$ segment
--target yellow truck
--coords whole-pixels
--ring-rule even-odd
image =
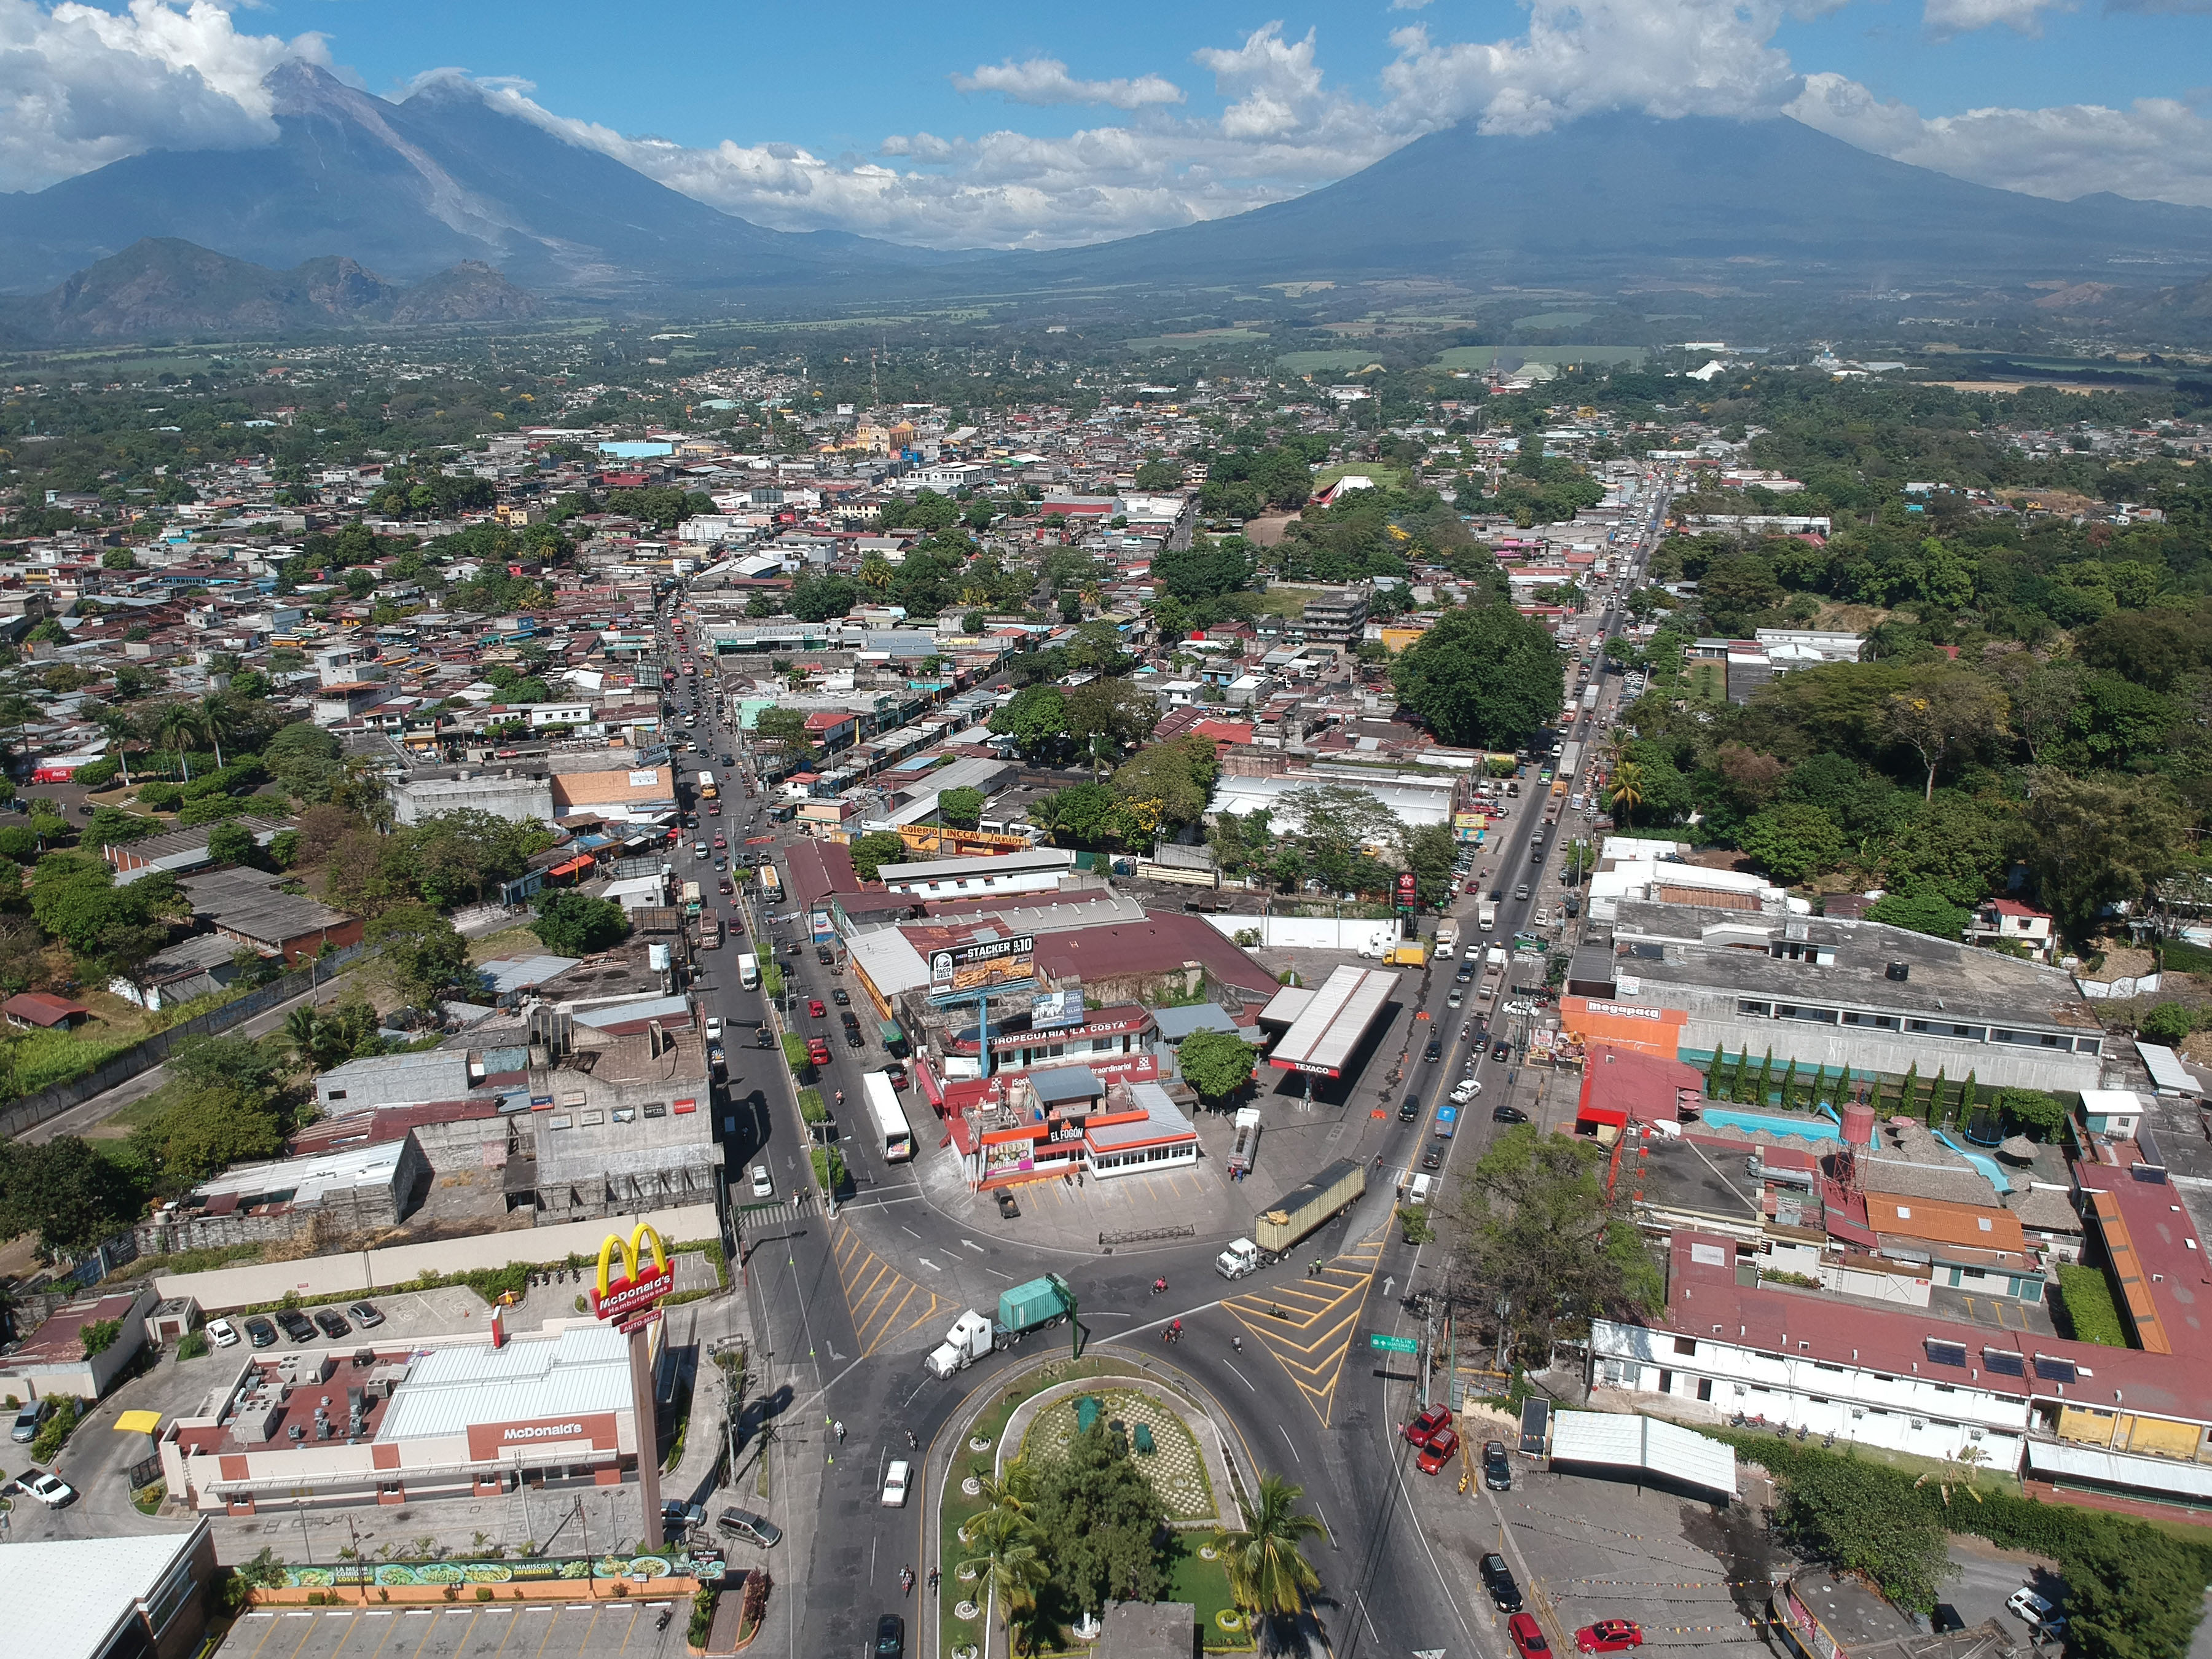
[[[1419,967],[1425,965],[1426,958],[1426,947],[1419,941],[1405,941],[1394,945],[1384,953],[1385,964]]]

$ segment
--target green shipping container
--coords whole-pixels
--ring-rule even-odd
[[[1048,1274],[1010,1288],[1002,1292],[999,1306],[999,1322],[1007,1332],[1018,1334],[1064,1317],[1073,1300],[1064,1281],[1056,1275]]]

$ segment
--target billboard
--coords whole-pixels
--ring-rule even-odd
[[[658,1305],[674,1288],[674,1277],[661,1237],[649,1224],[640,1222],[626,1240],[618,1233],[611,1233],[604,1238],[599,1256],[595,1286],[592,1297],[592,1312],[603,1322],[617,1322],[623,1331],[631,1330],[659,1316]],[[623,1256],[623,1272],[618,1277],[611,1274],[612,1259],[617,1251]],[[641,1262],[641,1249],[650,1246],[650,1264]]]
[[[1085,1018],[1085,994],[1079,988],[1036,994],[1032,998],[1030,1026],[1034,1031],[1084,1024]]]
[[[932,993],[981,990],[995,984],[1030,978],[1032,973],[1033,935],[1020,936],[931,951],[929,959]]]
[[[1414,873],[1408,870],[1399,873],[1396,878],[1396,907],[1402,913],[1410,914],[1415,909],[1416,897],[1416,878]]]

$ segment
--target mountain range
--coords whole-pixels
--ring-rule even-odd
[[[43,295],[12,307],[19,327],[50,338],[373,320],[495,320],[527,314],[520,289],[581,303],[744,299],[764,311],[896,296],[1069,295],[1104,286],[1171,289],[1421,277],[1462,283],[1628,289],[1683,286],[1778,296],[1942,288],[1977,292],[2039,282],[2143,292],[2154,284],[2191,284],[2212,267],[2212,210],[2100,195],[2061,203],[1989,187],[1875,156],[1793,121],[1598,114],[1536,136],[1489,135],[1466,123],[1419,138],[1365,169],[1309,194],[1234,216],[1051,253],[940,252],[836,232],[781,233],[718,210],[495,106],[465,82],[441,76],[398,102],[377,98],[296,60],[271,73],[276,139],[256,149],[149,152],[31,193],[0,194],[0,293]]]

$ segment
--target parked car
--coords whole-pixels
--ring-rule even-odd
[[[351,1327],[344,1318],[332,1309],[318,1309],[312,1316],[313,1325],[325,1336],[332,1340],[341,1339],[351,1334]]]
[[[288,1337],[295,1342],[313,1341],[318,1334],[315,1327],[308,1317],[296,1310],[284,1310],[278,1312],[275,1316],[278,1325]]]
[[[1508,1104],[1501,1103],[1493,1108],[1492,1116],[1493,1121],[1510,1125],[1528,1124],[1530,1121],[1528,1114],[1523,1110]]]
[[[835,965],[835,953],[830,945],[825,944],[817,945],[816,953],[818,963],[823,965]]]
[[[246,1317],[244,1323],[246,1336],[254,1348],[264,1348],[273,1346],[278,1339],[277,1330],[270,1321],[258,1316]]]
[[[1492,1050],[1492,1057],[1494,1061],[1504,1061],[1510,1060],[1511,1053],[1510,1044],[1501,1039],[1494,1044]]]
[[[774,1196],[773,1181],[768,1167],[765,1164],[755,1164],[750,1169],[750,1184],[753,1196],[757,1199],[766,1199]]]
[[[705,1021],[705,1036],[708,1041],[720,1040],[723,1034],[723,1023],[720,1015],[709,1015]]]
[[[240,1339],[238,1330],[227,1319],[216,1318],[208,1322],[204,1328],[205,1335],[216,1347],[226,1347],[237,1345]]]
[[[1511,1469],[1505,1448],[1502,1443],[1492,1441],[1484,1443],[1482,1454],[1483,1480],[1486,1489],[1492,1491],[1510,1491],[1512,1485]]]
[[[1437,1434],[1450,1426],[1454,1414],[1447,1406],[1438,1404],[1429,1407],[1414,1419],[1401,1426],[1401,1432],[1406,1439],[1417,1447],[1426,1447]]]
[[[16,1483],[21,1490],[49,1508],[59,1508],[71,1502],[76,1496],[76,1490],[57,1475],[43,1472],[27,1472]]]
[[[1460,1453],[1460,1437],[1455,1429],[1445,1427],[1439,1430],[1419,1451],[1416,1459],[1417,1465],[1423,1473],[1434,1474]]]
[[[726,1507],[717,1516],[716,1527],[720,1530],[763,1547],[772,1547],[780,1541],[782,1535],[779,1528],[765,1517],[738,1507]]]
[[[880,1500],[881,1506],[902,1508],[907,1501],[911,1468],[908,1461],[898,1460],[891,1462],[886,1470]]]
[[[706,1511],[698,1504],[677,1499],[666,1499],[663,1504],[663,1519],[664,1531],[672,1536],[678,1535],[688,1529],[703,1523]]]
[[[1510,1613],[1520,1613],[1523,1606],[1522,1595],[1503,1555],[1493,1552],[1483,1555],[1480,1562],[1480,1575],[1486,1589],[1499,1611]]]
[[[11,1429],[11,1439],[18,1443],[27,1443],[35,1439],[45,1418],[51,1410],[51,1400],[37,1400],[24,1405],[17,1413]]]
[[[349,1305],[346,1311],[357,1324],[365,1328],[374,1328],[384,1322],[384,1315],[373,1304],[366,1301]]]
[[[1548,1644],[1534,1618],[1528,1613],[1515,1613],[1508,1621],[1508,1633],[1516,1653],[1524,1659],[1537,1659],[1537,1656],[1550,1656]]]
[[[842,988],[835,988],[831,993],[831,1000],[837,1006],[843,1008],[850,1006],[850,997],[848,992]]]
[[[1583,1653],[1611,1653],[1628,1650],[1643,1645],[1644,1637],[1640,1626],[1632,1620],[1621,1619],[1606,1619],[1577,1631],[1574,1639],[1577,1651]]]
[[[2063,1632],[2066,1622],[2051,1601],[2030,1587],[2024,1585],[2008,1597],[2006,1608],[2042,1633],[2054,1635]]]

